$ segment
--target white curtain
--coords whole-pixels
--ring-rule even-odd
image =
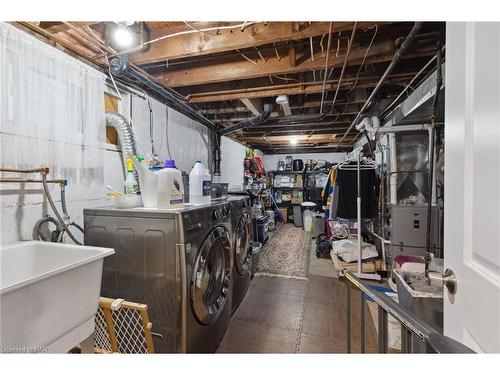
[[[70,183],[87,186],[93,183],[103,184],[103,145],[105,132],[104,105],[104,75],[90,67],[9,24],[0,22],[0,105],[1,165],[5,167],[26,168],[45,166],[51,167],[50,178],[67,178]]]

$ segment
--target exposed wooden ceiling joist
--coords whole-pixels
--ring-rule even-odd
[[[237,90],[229,90],[225,92],[201,93],[189,95],[187,98],[190,103],[203,103],[233,100],[240,100],[243,98],[252,98],[275,97],[279,95],[292,95],[322,93],[323,87],[322,83],[318,81],[311,83],[284,85],[277,85],[259,88],[247,89],[241,91]],[[360,77],[356,86],[358,88],[370,88],[375,86],[380,75],[372,77]],[[402,82],[408,79],[409,74],[391,75],[386,84]],[[332,91],[336,89],[339,80],[331,80],[326,82],[325,91]],[[341,87],[350,88],[356,78],[353,77],[342,80]]]
[[[259,99],[251,99],[243,98],[241,101],[253,115],[257,116],[263,112],[263,102]],[[238,120],[233,120],[236,121]]]
[[[322,70],[325,66],[325,57],[319,51],[315,56],[314,62],[309,59],[304,59],[302,62],[291,65],[288,59],[274,57],[268,57],[265,62],[261,60],[257,60],[252,63],[239,56],[232,56],[231,58],[221,59],[217,64],[199,64],[193,65],[184,69],[171,69],[159,74],[155,75],[158,80],[163,83],[172,87],[178,87],[204,84],[254,78],[264,76],[281,75],[313,70]],[[391,60],[395,50],[394,41],[388,41],[372,47],[368,53],[365,63],[368,64],[387,61]],[[366,51],[365,47],[352,48],[349,57],[350,64],[359,63],[364,59]],[[344,61],[345,57],[344,53],[337,56],[330,56],[328,68],[341,65]]]
[[[208,33],[194,33],[176,36],[172,38],[167,38],[154,43],[149,48],[131,57],[132,62],[139,64],[146,64],[161,61],[180,59],[196,56],[202,56],[275,43],[298,40],[311,37],[320,36],[328,32],[330,22],[315,22],[310,25],[306,24],[297,31],[294,28],[295,22],[260,22],[244,29],[220,30],[216,33],[212,31]],[[333,22],[333,32],[352,30],[353,22]],[[166,30],[158,30],[151,35],[151,40],[163,35],[167,35],[175,33],[172,27]],[[362,22],[359,27],[364,28],[372,27],[376,22]],[[197,28],[204,27],[200,25],[196,25]]]

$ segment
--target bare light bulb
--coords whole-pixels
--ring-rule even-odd
[[[114,40],[118,47],[127,48],[132,46],[133,42],[133,38],[132,33],[127,27],[123,25],[119,25],[114,32],[113,35]]]
[[[298,143],[298,139],[295,137],[291,137],[289,142],[290,142],[291,145],[296,145]]]

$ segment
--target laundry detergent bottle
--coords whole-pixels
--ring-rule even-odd
[[[203,165],[201,161],[196,161],[194,166],[189,175],[189,197],[190,203],[197,204],[205,204],[211,202],[211,176],[207,169]]]
[[[181,171],[176,168],[175,160],[166,160],[164,164],[164,168],[158,172],[157,207],[160,208],[179,208],[184,206],[184,190]]]

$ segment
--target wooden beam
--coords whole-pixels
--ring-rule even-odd
[[[256,116],[260,115],[263,111],[263,104],[261,100],[259,99],[254,99],[244,98],[241,100],[246,107]],[[231,120],[234,121],[238,121],[236,120]]]
[[[234,106],[236,107],[213,108],[201,109],[198,111],[200,114],[207,115],[230,114],[239,113],[247,113],[251,111],[245,106]],[[289,107],[293,110],[298,110],[306,108],[319,108],[322,102],[319,101],[309,101],[303,103],[299,105],[292,105]],[[337,101],[336,105],[340,106],[344,105],[349,104],[349,108],[354,108],[355,105],[360,104],[364,104],[364,101],[352,101],[348,102],[344,101]]]
[[[333,142],[337,138],[333,138],[330,134],[314,134],[310,135],[297,135],[293,137],[297,139],[299,146],[300,144],[315,143],[329,143]],[[244,137],[245,141],[255,144],[267,143],[271,142],[271,144],[285,144],[289,143],[290,139],[289,135],[275,135],[271,136],[266,136],[266,140],[261,137]],[[354,136],[350,136],[349,139],[344,139],[345,142],[348,142],[354,139]]]
[[[234,56],[230,59],[220,59],[218,64],[198,64],[182,69],[172,69],[154,76],[162,83],[171,87],[178,87],[248,79],[267,76],[298,73],[304,71],[325,69],[325,58],[319,51],[315,57],[314,62],[309,59],[303,59],[301,63],[297,62],[296,66],[290,66],[290,62],[285,59],[278,60],[276,56],[268,57],[265,62],[258,60],[252,63],[238,56]],[[371,47],[366,56],[365,65],[388,62],[393,58],[395,47],[393,41],[386,41]],[[366,47],[358,47],[351,49],[348,65],[359,65],[364,58],[366,51]],[[403,54],[402,60],[434,54],[434,47],[420,50],[417,54]],[[339,66],[344,63],[345,53],[335,56],[331,56],[328,63],[329,68]]]
[[[171,69],[167,71],[156,75],[159,81],[171,87],[179,87],[253,78],[264,76],[291,74],[306,71],[324,69],[325,63],[325,58],[318,52],[313,63],[309,58],[301,62],[303,63],[293,65],[286,59],[282,59],[278,60],[276,56],[269,57],[265,62],[259,60],[254,64],[238,56],[233,56],[229,58],[220,59],[218,63],[204,64],[199,64],[193,65],[184,69]],[[374,57],[379,57],[377,62],[384,61],[390,61],[394,53],[395,48],[392,40],[372,47],[367,55],[366,64],[374,63]],[[357,47],[351,50],[350,57],[350,63],[357,62],[361,62],[366,52],[366,48]],[[330,56],[328,67],[338,66],[343,63],[345,56],[343,53],[338,56]]]
[[[44,21],[40,22],[39,27],[43,28],[45,30],[50,32],[51,33],[56,34],[60,32],[67,31],[70,27],[66,24],[62,22],[48,21]],[[68,23],[70,23],[76,27],[81,27],[88,26],[96,24],[101,22],[92,21],[90,22],[78,22],[72,21]]]
[[[321,93],[323,88],[321,82],[317,82],[304,87],[285,85],[280,85],[258,88],[255,90],[235,91],[230,92],[202,93],[186,96],[189,103],[203,103],[233,100],[240,100],[243,98],[251,98],[274,97],[280,95],[293,95],[306,94]],[[356,87],[359,88],[367,88],[374,87],[378,80],[379,76],[372,79],[368,78],[364,79],[360,78]],[[405,82],[409,75],[402,77],[398,77],[390,78],[386,81],[386,85],[392,82]],[[328,81],[325,88],[327,92],[336,89],[338,80],[333,81]],[[354,81],[347,79],[343,80],[342,87],[349,88]]]
[[[291,42],[289,46],[289,54],[288,52],[289,58],[289,65],[291,68],[295,68],[297,64],[296,63],[296,51],[295,47],[292,42]]]
[[[161,40],[150,45],[149,49],[131,56],[131,62],[138,64],[145,64],[169,60],[182,59],[195,56],[202,56],[269,44],[302,39],[322,35],[328,32],[329,22],[314,22],[301,30],[295,31],[291,22],[260,22],[241,31],[238,29],[213,31],[208,33],[191,33]],[[333,32],[352,30],[353,22],[334,22]],[[173,27],[157,31],[151,35],[151,39],[174,33]],[[367,28],[381,22],[361,22],[358,27]],[[198,25],[195,27],[204,27]]]

